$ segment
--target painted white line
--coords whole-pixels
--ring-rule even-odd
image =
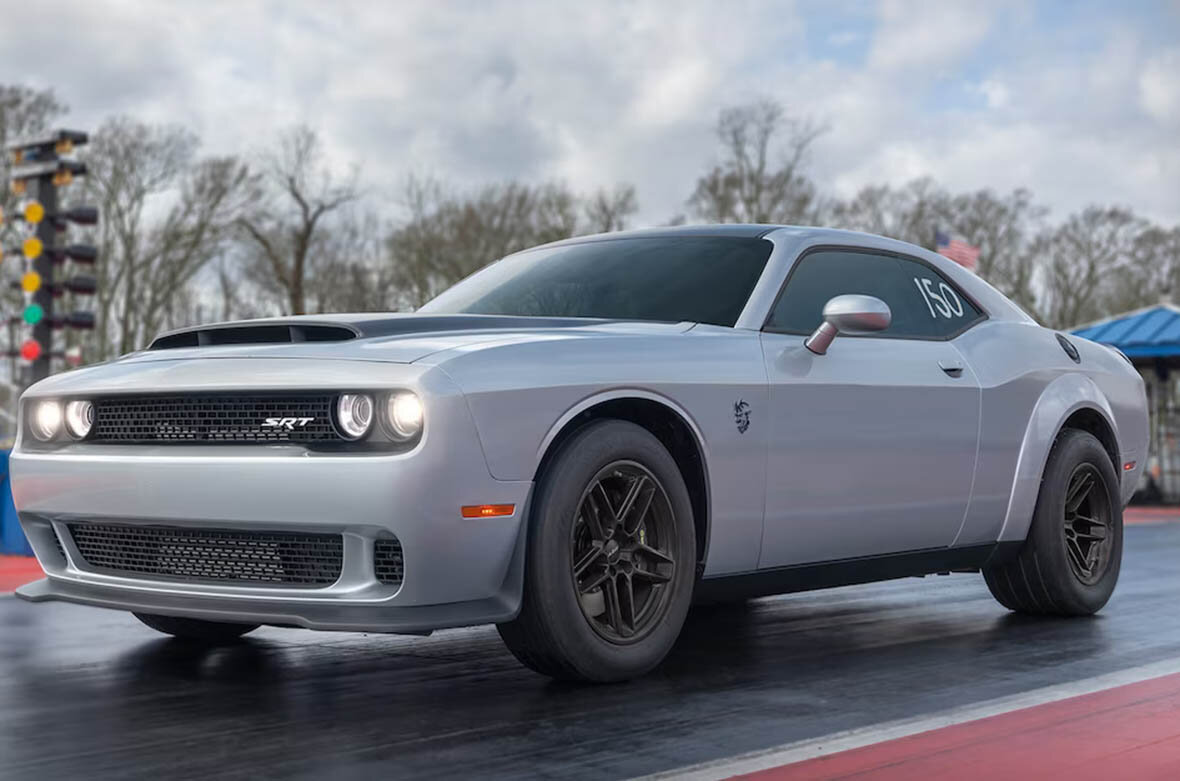
[[[760,771],[984,718],[1113,688],[1180,672],[1180,657],[1086,679],[1051,686],[923,716],[883,723],[783,745],[759,751],[646,776],[642,779],[685,779],[689,781],[709,781]]]

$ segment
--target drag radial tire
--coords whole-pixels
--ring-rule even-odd
[[[643,675],[661,662],[678,637],[691,601],[695,573],[696,549],[691,502],[681,474],[672,456],[650,432],[628,421],[604,420],[588,424],[568,438],[545,466],[536,486],[529,521],[523,599],[519,617],[498,627],[501,637],[518,660],[535,671],[559,679],[593,682],[621,681]]]
[[[233,640],[258,628],[257,624],[228,623],[142,613],[133,613],[139,620],[149,627],[163,633],[187,640],[212,644],[223,643]]]
[[[1111,596],[1119,575],[1123,543],[1122,503],[1118,477],[1108,453],[1093,435],[1077,429],[1064,429],[1058,436],[1048,458],[1030,528],[1025,543],[1015,558],[983,569],[984,578],[993,596],[1008,609],[1025,614],[1068,616],[1091,615],[1103,607]]]

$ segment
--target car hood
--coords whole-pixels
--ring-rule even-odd
[[[171,360],[217,358],[297,358],[359,360],[399,363],[412,363],[446,351],[513,342],[618,336],[627,334],[644,335],[681,332],[692,327],[691,323],[665,323],[572,318],[519,317],[491,315],[462,315],[371,314],[291,317],[231,322],[174,331],[157,337],[147,349],[118,358],[118,364]]]

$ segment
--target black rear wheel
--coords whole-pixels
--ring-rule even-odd
[[[1118,476],[1106,450],[1094,436],[1083,430],[1064,429],[1053,446],[1046,466],[1034,514],[1025,543],[1015,558],[984,568],[983,574],[991,592],[1000,603],[1014,611],[1028,614],[1074,616],[1094,614],[1106,604],[1115,588],[1120,570],[1123,538],[1122,508]]]
[[[540,476],[532,505],[522,607],[518,619],[498,626],[506,645],[522,663],[543,674],[562,679],[603,682],[622,680],[642,675],[662,661],[678,635],[689,606],[695,572],[695,537],[689,496],[676,463],[657,438],[638,425],[610,419],[589,424],[564,443]]]

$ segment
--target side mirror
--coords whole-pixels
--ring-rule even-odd
[[[873,332],[887,329],[891,322],[891,311],[885,302],[875,297],[855,294],[837,296],[829,300],[824,307],[823,312],[824,321],[804,343],[809,350],[818,355],[825,355],[833,339],[841,332]]]

